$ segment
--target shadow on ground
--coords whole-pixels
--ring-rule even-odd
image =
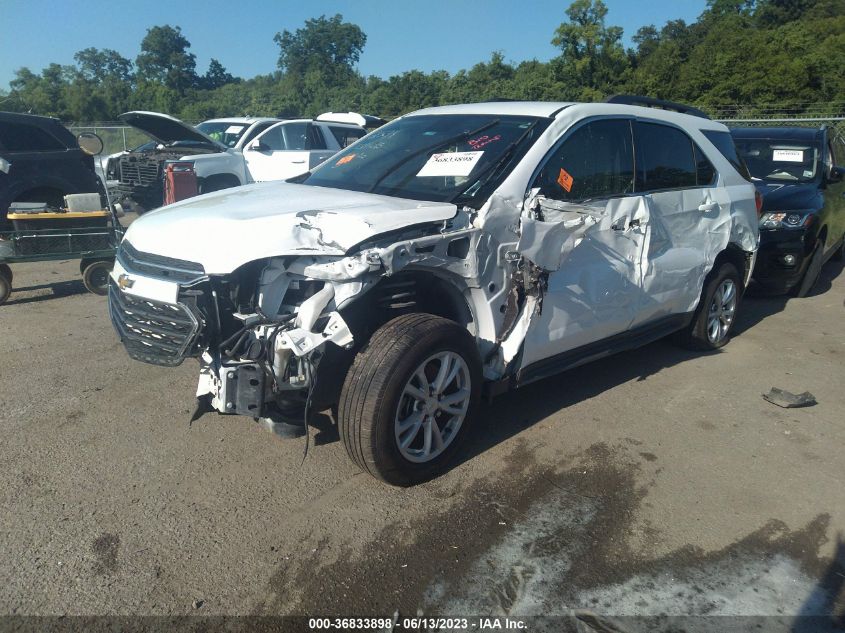
[[[72,280],[52,283],[20,287],[14,287],[10,298],[4,305],[8,306],[47,301],[60,298],[89,293],[81,280]],[[53,291],[48,294],[39,294],[17,298],[15,297],[23,293],[40,292],[38,291],[49,290]]]

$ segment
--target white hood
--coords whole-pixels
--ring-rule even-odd
[[[131,224],[125,238],[138,251],[202,264],[207,274],[226,274],[248,262],[263,258],[286,255],[343,255],[354,246],[379,234],[423,223],[443,221],[453,217],[458,209],[452,204],[420,201],[344,190],[277,182],[266,182],[224,190],[192,198],[148,213]]]

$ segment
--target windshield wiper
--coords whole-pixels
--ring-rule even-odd
[[[474,130],[465,132],[416,151],[410,154],[391,167],[374,182],[367,192],[372,193],[381,183],[384,180],[406,163],[420,155],[430,152],[439,148],[462,140],[468,137],[473,136],[499,123],[500,119],[495,119]]]
[[[526,130],[520,136],[507,147],[500,158],[480,172],[470,185],[449,199],[448,202],[453,203],[471,189],[476,186],[479,189],[486,184],[495,172],[510,159],[510,157],[515,150],[525,139],[537,124],[537,119],[526,128]],[[481,181],[485,176],[487,176],[487,180]]]

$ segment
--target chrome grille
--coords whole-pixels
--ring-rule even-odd
[[[201,264],[137,251],[128,241],[124,240],[121,244],[117,255],[117,259],[124,269],[148,276],[183,283],[194,281],[205,275],[205,271]]]
[[[200,331],[200,322],[192,311],[182,303],[173,304],[137,297],[120,290],[114,282],[110,279],[109,292],[109,309],[113,324],[129,354],[133,359],[158,365],[173,366],[179,365],[189,353]]]
[[[125,156],[120,159],[119,167],[120,168],[120,183],[136,186],[146,186],[158,184],[159,176],[159,162],[153,159],[148,159],[143,157],[129,156]]]

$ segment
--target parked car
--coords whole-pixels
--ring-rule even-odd
[[[277,418],[279,412],[335,409],[340,435],[352,460],[368,473],[402,486],[425,479],[442,469],[469,430],[480,394],[495,395],[621,350],[633,348],[674,333],[679,343],[709,351],[727,343],[758,246],[758,221],[755,190],[719,148],[733,146],[727,127],[703,117],[623,103],[500,102],[430,108],[406,115],[373,132],[295,182],[255,184],[178,203],[145,216],[130,226],[112,274],[109,314],[131,358],[170,367],[195,356],[200,361],[199,403],[221,413]]]
[[[84,193],[100,193],[102,202],[105,207],[104,188],[94,169],[94,158],[79,147],[77,140],[62,124],[58,119],[34,115],[0,112],[0,230],[11,230],[11,224],[6,217],[10,205],[14,202],[42,202],[53,208],[61,208],[66,195]]]
[[[206,193],[253,182],[286,179],[304,173],[341,149],[344,138],[359,138],[367,132],[362,126],[343,122],[314,121],[307,119],[286,120],[241,118],[209,120],[194,127],[165,114],[137,111],[119,115],[122,121],[148,134],[155,142],[152,146],[146,144],[135,150],[110,156],[106,170],[108,182],[114,182],[115,201],[128,208],[141,212],[162,206],[164,165],[168,161],[191,162],[196,175],[199,193]]]
[[[762,287],[779,292],[793,291],[799,298],[807,295],[815,284],[824,263],[830,258],[842,260],[845,252],[845,143],[829,126],[815,129],[796,127],[737,128],[731,131],[737,148],[763,198],[762,216],[760,221],[761,243],[753,277]]]

